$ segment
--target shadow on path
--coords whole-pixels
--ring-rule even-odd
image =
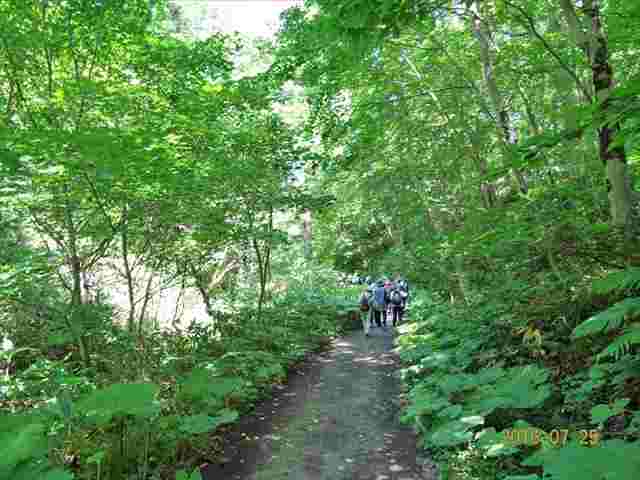
[[[301,369],[291,374],[287,385],[276,388],[273,398],[257,406],[255,412],[246,416],[230,431],[225,440],[224,464],[206,466],[202,471],[204,480],[401,480],[436,479],[433,470],[422,470],[423,461],[417,458],[416,439],[411,428],[400,425],[398,399],[400,384],[394,374],[397,358],[392,352],[393,340],[391,329],[375,328],[367,338],[360,331],[334,341],[330,351],[314,355]]]

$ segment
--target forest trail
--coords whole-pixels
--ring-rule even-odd
[[[393,336],[390,330],[375,328],[367,339],[360,331],[334,341],[331,349],[314,355],[297,371],[290,375],[288,384],[276,389],[273,397],[257,407],[255,412],[244,417],[228,435],[224,454],[226,463],[219,465],[210,465],[202,471],[204,480],[279,480],[431,480],[437,477],[432,469],[423,467],[424,461],[418,458],[415,436],[411,428],[400,425],[398,397],[401,385],[395,374],[398,359],[393,352]]]

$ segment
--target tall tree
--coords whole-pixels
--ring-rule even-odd
[[[564,16],[576,44],[583,52],[592,72],[592,82],[598,114],[596,120],[598,127],[599,155],[606,169],[611,214],[613,225],[629,228],[632,221],[633,198],[624,143],[616,140],[620,133],[620,128],[612,103],[611,95],[614,84],[614,73],[610,58],[608,42],[602,16],[602,8],[600,0],[584,0],[581,4],[581,16],[577,12],[576,6],[572,0],[559,0]]]

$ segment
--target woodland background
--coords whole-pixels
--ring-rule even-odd
[[[0,327],[2,372],[0,438],[8,453],[0,460],[0,479],[137,478],[198,478],[192,467],[219,455],[220,431],[285,378],[287,367],[347,328],[357,292],[341,286],[344,274],[403,272],[418,292],[399,343],[406,389],[404,421],[414,424],[447,479],[638,479],[640,419],[638,193],[640,122],[640,3],[620,0],[317,0],[284,12],[277,38],[258,40],[223,33],[202,19],[216,12],[158,0],[0,0]],[[568,443],[506,441],[505,430],[534,427],[545,431],[570,430]],[[585,440],[580,430],[598,432]]]

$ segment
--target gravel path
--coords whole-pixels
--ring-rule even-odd
[[[434,470],[423,466],[426,462],[417,457],[415,436],[410,428],[400,425],[398,399],[400,384],[394,373],[397,367],[397,357],[392,353],[393,339],[391,329],[375,328],[367,338],[360,331],[334,341],[331,349],[315,355],[290,377],[288,384],[277,389],[273,398],[258,406],[253,414],[244,417],[228,435],[225,444],[225,463],[206,466],[202,473],[205,480],[401,480],[436,479]]]

